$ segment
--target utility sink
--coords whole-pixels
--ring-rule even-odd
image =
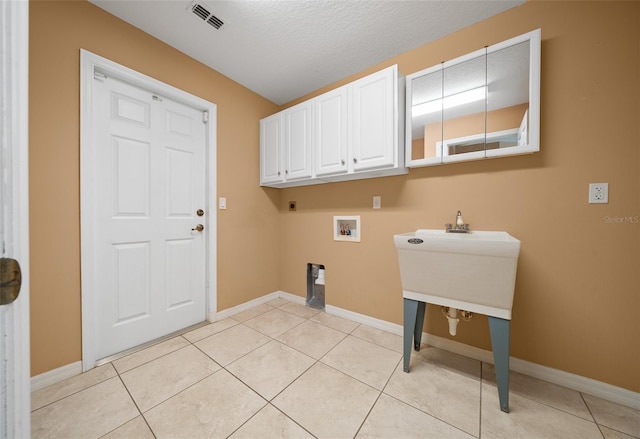
[[[510,320],[511,316],[517,264],[520,248],[520,241],[503,231],[471,231],[467,233],[447,233],[443,230],[419,229],[414,232],[395,235],[394,240],[397,249],[404,297],[411,299],[460,309]]]
[[[504,231],[473,231],[465,233],[447,233],[443,230],[420,229],[414,232],[393,235],[398,254],[404,302],[403,349],[403,371],[409,372],[412,340],[415,351],[420,349],[423,325],[427,303],[484,314],[488,316],[495,365],[500,407],[502,411],[509,413],[509,354],[510,324],[517,264],[521,242]]]

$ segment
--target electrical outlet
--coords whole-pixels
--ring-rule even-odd
[[[381,196],[373,196],[373,209],[380,209],[381,207]]]
[[[603,204],[608,203],[608,183],[590,183],[589,186],[589,203],[592,204],[599,204],[597,203]]]

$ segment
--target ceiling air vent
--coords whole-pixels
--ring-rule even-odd
[[[214,27],[214,28],[219,29],[223,26],[224,22],[210,12],[208,8],[203,5],[199,3],[194,3],[191,7],[192,12],[203,20],[207,23]]]

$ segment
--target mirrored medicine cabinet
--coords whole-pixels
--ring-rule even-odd
[[[540,58],[541,30],[533,31],[406,76],[406,167],[417,167],[503,156],[539,152],[540,98]]]

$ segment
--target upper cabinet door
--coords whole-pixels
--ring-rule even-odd
[[[397,158],[397,67],[394,66],[363,78],[352,83],[352,115],[353,119],[352,146],[352,164],[354,171],[392,166]]]
[[[346,173],[348,169],[347,161],[348,157],[348,91],[348,87],[344,86],[313,99],[315,164],[315,172],[317,176]]]
[[[312,177],[312,119],[311,115],[312,109],[311,102],[305,102],[288,109],[284,111],[285,139],[285,174],[284,178],[288,180],[306,178]]]
[[[283,181],[283,172],[281,166],[283,158],[282,156],[283,152],[283,117],[281,113],[277,113],[260,121],[260,176],[261,184],[279,182]]]

